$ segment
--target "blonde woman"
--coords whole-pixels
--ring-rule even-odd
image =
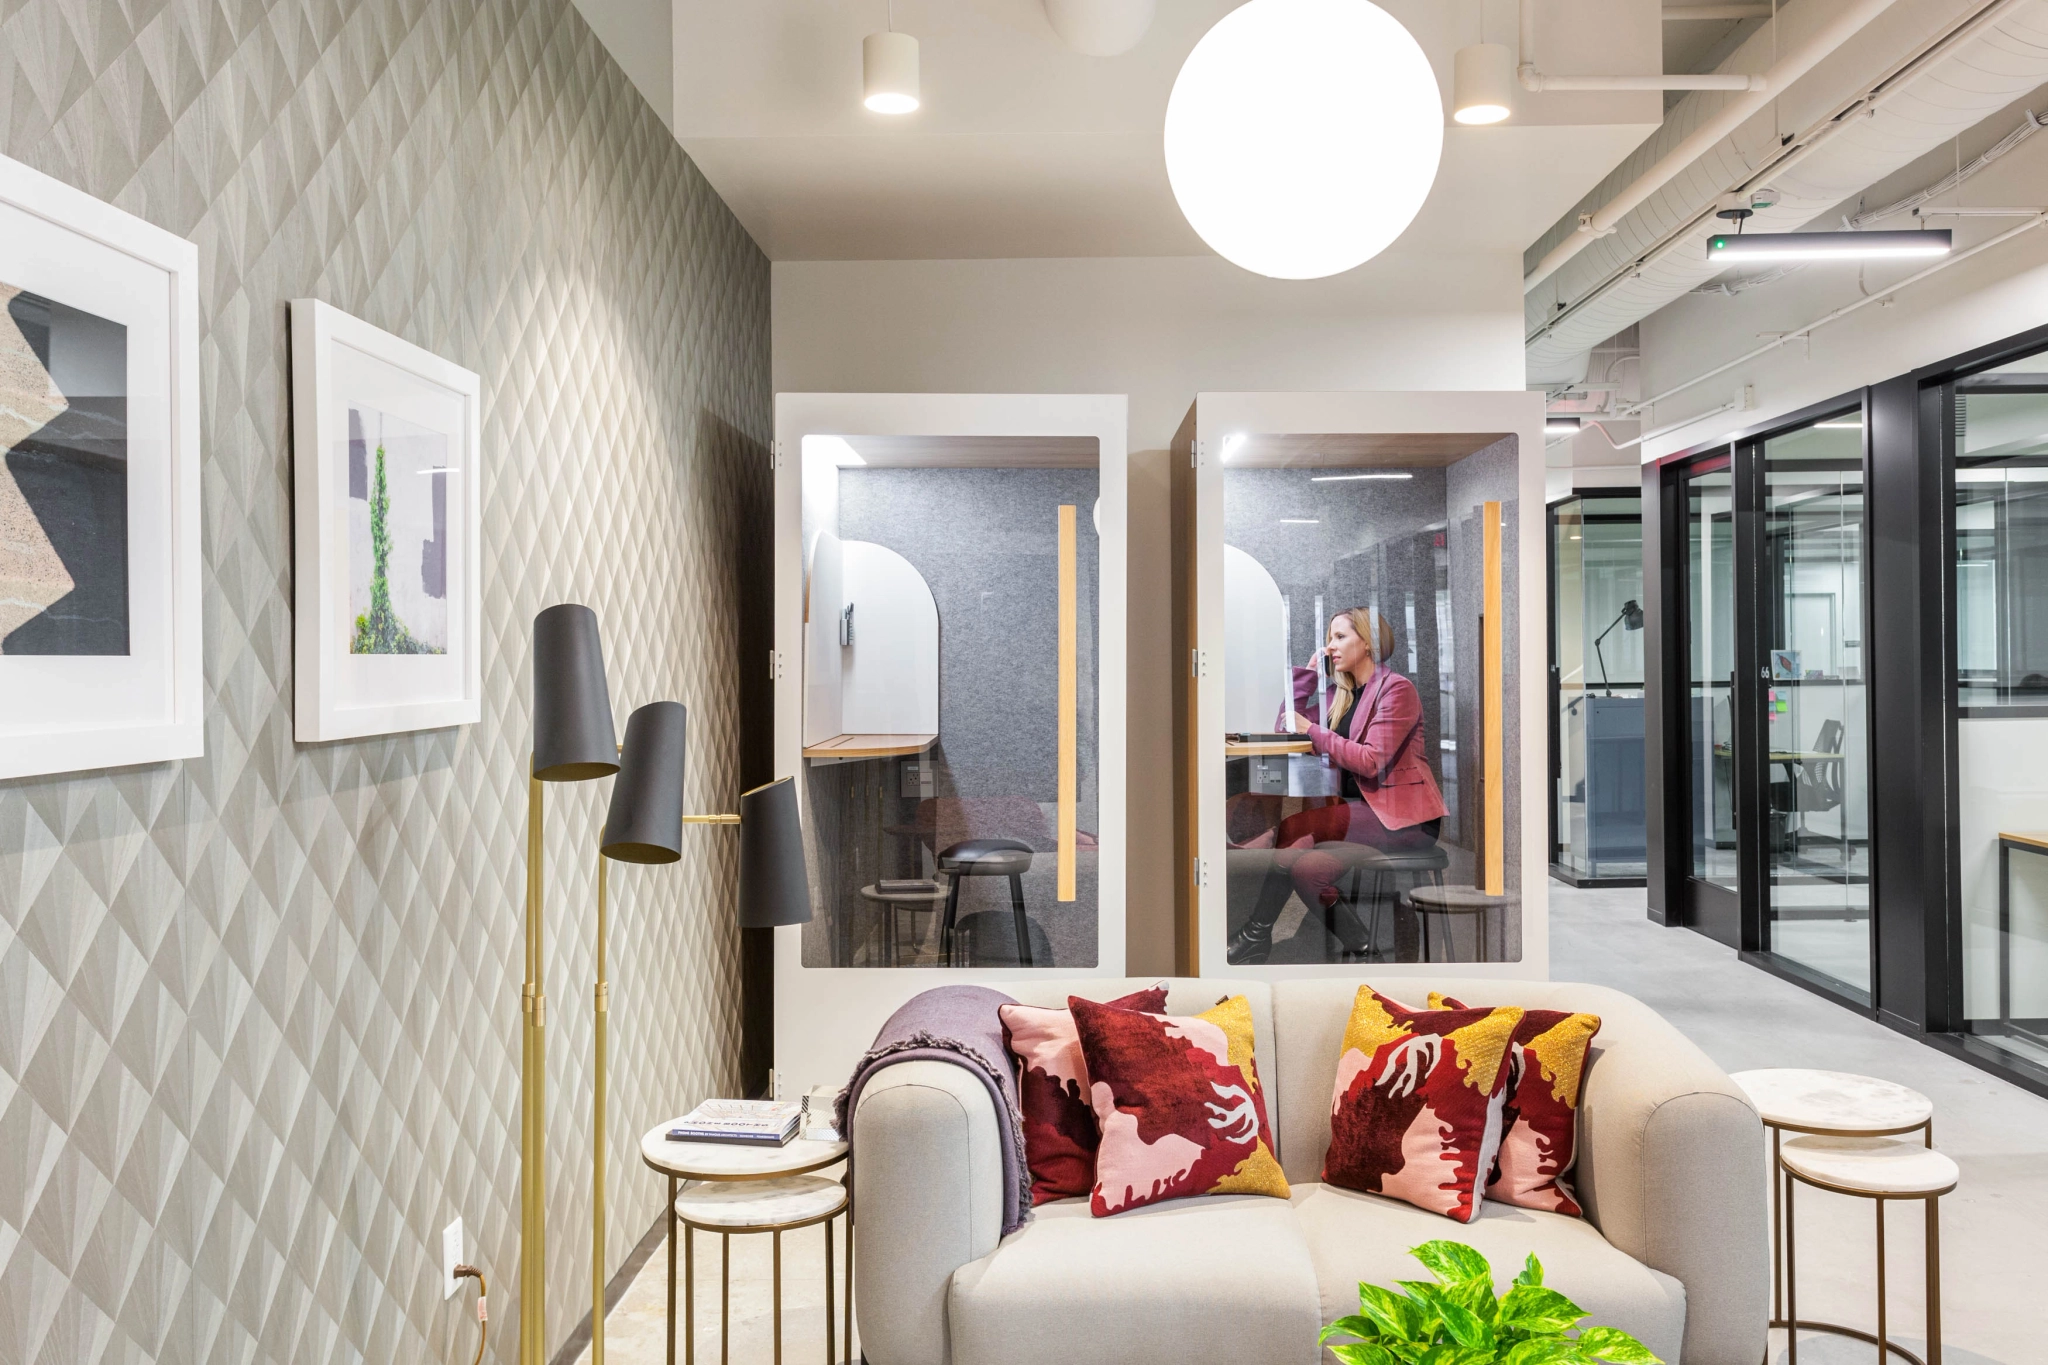
[[[1389,852],[1416,852],[1436,844],[1446,808],[1425,748],[1420,697],[1413,683],[1387,665],[1395,644],[1391,625],[1372,608],[1356,607],[1333,616],[1322,651],[1334,684],[1321,710],[1328,724],[1300,709],[1294,710],[1292,731],[1306,734],[1314,751],[1342,774],[1341,801],[1293,814],[1280,823],[1273,842],[1283,852],[1276,862],[1306,906],[1328,913],[1338,899],[1337,884],[1348,865],[1339,852],[1321,847],[1334,844],[1368,845]],[[1284,884],[1270,888],[1227,946],[1227,960],[1239,964],[1262,964],[1270,952],[1272,929],[1286,900]],[[1296,668],[1296,707],[1315,696],[1314,669]]]

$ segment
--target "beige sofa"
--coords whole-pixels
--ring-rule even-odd
[[[896,1064],[870,1080],[853,1119],[857,1310],[862,1348],[870,1365],[1006,1365],[1090,1361],[1168,1365],[1304,1365],[1331,1359],[1315,1342],[1319,1326],[1356,1310],[1356,1283],[1428,1278],[1405,1249],[1435,1237],[1467,1241],[1487,1254],[1503,1287],[1531,1250],[1544,1262],[1547,1283],[1574,1298],[1598,1322],[1630,1330],[1666,1361],[1694,1365],[1754,1365],[1765,1353],[1769,1287],[1765,1148],[1759,1118],[1741,1093],[1698,1048],[1639,1000],[1609,989],[1581,984],[1382,977],[1372,983],[1391,997],[1419,1007],[1432,987],[1469,1002],[1594,1011],[1604,1020],[1584,1082],[1576,1187],[1589,1215],[1583,1220],[1491,1203],[1467,1226],[1402,1203],[1319,1184],[1340,1042],[1359,978],[1283,981],[1173,979],[1168,1009],[1192,1014],[1235,992],[1250,998],[1257,1029],[1257,1062],[1293,1198],[1226,1196],[1175,1200],[1099,1220],[1081,1199],[1042,1204],[1022,1230],[1001,1238],[1001,1169],[996,1115],[983,1086],[962,1068],[926,1060]],[[1004,989],[1027,1003],[1062,1004],[1070,992],[1101,1000],[1151,983],[1136,979],[1006,982]]]

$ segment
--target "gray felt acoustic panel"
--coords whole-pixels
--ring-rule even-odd
[[[691,809],[732,809],[738,792],[740,705],[741,601],[766,598],[770,408],[768,264],[564,0],[9,0],[0,6],[0,150],[200,244],[206,758],[186,763],[0,784],[0,1363],[467,1362],[476,1330],[468,1292],[444,1304],[435,1272],[440,1228],[459,1212],[492,1286],[492,1360],[511,1361],[517,1320],[518,1012],[532,618],[550,602],[583,601],[598,612],[616,706],[674,697],[692,710]],[[471,727],[312,747],[291,739],[291,511],[286,300],[316,296],[481,373],[484,386],[484,719]],[[690,829],[678,870],[614,869],[611,1265],[656,1217],[664,1189],[634,1156],[641,1130],[737,1083],[736,841],[730,831]],[[559,1341],[587,1308],[591,923],[598,835],[610,781],[549,787],[549,1309]]]

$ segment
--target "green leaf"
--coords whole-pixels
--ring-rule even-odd
[[[1421,1305],[1380,1286],[1361,1283],[1359,1289],[1361,1314],[1379,1326],[1384,1334],[1401,1341],[1427,1343],[1430,1338],[1425,1322],[1425,1312]],[[1428,1315],[1430,1328],[1433,1324],[1434,1313]]]
[[[1580,1354],[1586,1358],[1603,1360],[1618,1365],[1661,1365],[1661,1361],[1636,1338],[1621,1329],[1595,1326],[1587,1328],[1579,1334],[1576,1344]]]
[[[1446,1287],[1442,1292],[1445,1301],[1454,1303],[1478,1316],[1481,1320],[1490,1324],[1496,1321],[1498,1313],[1498,1302],[1490,1276],[1468,1280]]]
[[[1469,1245],[1439,1238],[1410,1249],[1408,1253],[1423,1264],[1425,1268],[1445,1283],[1455,1283],[1478,1278],[1491,1279],[1491,1268],[1484,1255]]]
[[[1500,1357],[1501,1365],[1581,1365],[1582,1357],[1575,1341],[1559,1336],[1549,1336],[1516,1343]]]
[[[1331,1354],[1344,1365],[1400,1365],[1398,1358],[1380,1345],[1369,1343],[1355,1343],[1330,1347]]]
[[[1541,1286],[1543,1282],[1543,1270],[1540,1262],[1533,1252],[1527,1255],[1523,1271],[1515,1279],[1514,1283],[1518,1285]]]
[[[1496,1321],[1497,1325],[1515,1327],[1534,1333],[1561,1333],[1568,1330],[1585,1315],[1584,1310],[1564,1295],[1546,1287],[1518,1284],[1502,1299]]]
[[[1374,1341],[1382,1335],[1382,1328],[1370,1319],[1360,1315],[1351,1315],[1339,1319],[1323,1328],[1319,1335],[1319,1340],[1326,1341],[1333,1336],[1351,1336],[1366,1341]]]
[[[1446,1298],[1439,1306],[1445,1329],[1457,1344],[1473,1350],[1491,1353],[1496,1344],[1493,1328],[1470,1310]]]

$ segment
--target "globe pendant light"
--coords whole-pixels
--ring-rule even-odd
[[[1444,133],[1441,97],[1430,62],[1400,22],[1367,0],[1250,0],[1212,26],[1185,60],[1168,102],[1164,133],[1166,165],[1173,192],[1190,225],[1215,252],[1247,270],[1277,278],[1318,279],[1350,269],[1380,253],[1405,230],[1425,201],[1438,169]]]

